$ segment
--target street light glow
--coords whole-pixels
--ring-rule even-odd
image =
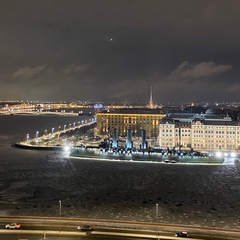
[[[221,157],[222,155],[222,153],[221,152],[217,152],[216,155],[217,157]]]
[[[61,200],[59,200],[59,215],[61,218],[61,206],[62,208],[61,204]]]
[[[70,147],[69,146],[65,146],[64,149],[64,151],[69,151],[70,149]]]

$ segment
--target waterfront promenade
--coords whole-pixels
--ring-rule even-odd
[[[59,149],[59,150],[67,148],[65,147],[70,147],[74,145],[76,141],[76,136],[74,141],[74,136],[68,133],[70,133],[77,130],[85,129],[89,129],[94,126],[96,122],[96,118],[89,118],[79,122],[68,125],[64,125],[63,127],[59,127],[56,131],[54,127],[50,130],[52,131],[48,133],[46,129],[41,135],[38,130],[33,138],[28,135],[30,134],[26,134],[26,137],[21,141],[14,143],[18,147],[36,149]]]
[[[171,153],[165,150],[151,148],[147,149],[136,149],[128,150],[124,146],[113,149],[106,146],[106,148],[99,148],[99,145],[104,141],[102,137],[90,139],[87,132],[95,126],[96,122],[96,118],[88,118],[68,125],[60,126],[55,130],[53,127],[50,132],[46,130],[43,132],[36,131],[35,136],[31,138],[29,134],[22,140],[15,143],[15,146],[27,149],[48,150],[71,150],[71,157],[82,157],[91,159],[95,158],[113,160],[123,160],[146,161],[178,163],[202,163],[222,164],[224,161],[224,157],[219,157],[212,155],[193,155],[198,152],[183,151],[187,153],[184,156],[179,153]]]

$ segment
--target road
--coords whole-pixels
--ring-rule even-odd
[[[107,221],[103,222],[96,220],[90,222],[93,229],[92,233],[86,232],[78,231],[77,226],[84,224],[90,224],[85,221],[73,219],[50,219],[36,218],[32,219],[28,218],[15,218],[8,217],[0,219],[0,239],[9,240],[38,240],[42,239],[51,240],[64,240],[86,239],[103,240],[103,239],[110,240],[118,240],[122,239],[127,240],[144,240],[157,239],[161,240],[180,239],[182,238],[174,237],[175,233],[186,229],[186,226],[166,225],[157,225],[157,231],[152,228],[151,224],[147,223],[142,223],[136,226],[136,223],[124,222],[125,227],[122,227],[123,222]],[[231,240],[240,238],[240,232],[232,230],[215,230],[203,228],[191,227],[189,226],[187,230],[190,234],[192,240]],[[11,222],[21,222],[21,229],[5,229],[5,224]]]

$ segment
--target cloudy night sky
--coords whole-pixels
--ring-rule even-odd
[[[149,98],[150,87],[153,87],[153,99],[155,103],[197,102],[204,101],[212,102],[231,101],[239,101],[240,81],[240,0],[234,0],[62,0],[0,0],[0,100],[58,100],[73,101],[77,100],[103,102],[109,101],[148,102]]]

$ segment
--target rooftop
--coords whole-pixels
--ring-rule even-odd
[[[128,114],[165,114],[163,110],[164,109],[158,108],[153,108],[155,109],[149,108],[118,108],[116,109],[105,110],[98,112],[101,113],[107,113],[111,114],[111,113]]]

